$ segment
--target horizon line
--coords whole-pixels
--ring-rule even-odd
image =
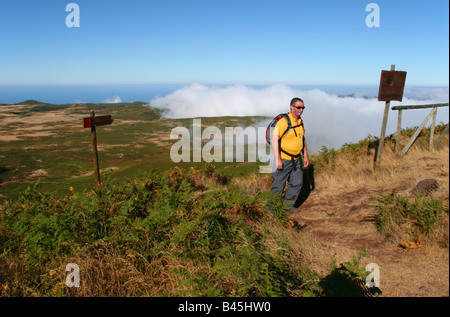
[[[155,85],[186,85],[186,86],[198,84],[207,86],[210,85],[225,85],[234,86],[238,85],[249,86],[273,86],[277,85],[296,86],[323,86],[346,87],[352,86],[357,87],[379,87],[379,83],[367,84],[356,83],[352,84],[348,83],[344,84],[340,83],[339,84],[327,83],[276,83],[278,82],[270,83],[225,83],[227,82],[219,83],[206,83],[194,81],[192,82],[166,82],[132,83],[12,83],[0,83],[0,86],[119,86],[132,86]],[[445,88],[450,88],[448,83],[446,84],[405,84],[405,87],[422,87]]]

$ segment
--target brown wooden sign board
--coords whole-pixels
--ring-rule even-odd
[[[92,110],[90,113],[90,117],[83,118],[84,128],[91,127],[91,135],[93,151],[93,159],[95,171],[95,176],[96,184],[99,185],[101,184],[100,175],[100,171],[98,157],[97,141],[96,134],[96,126],[108,125],[113,123],[114,119],[111,115],[95,116],[95,112]]]
[[[113,123],[114,119],[111,115],[104,115],[106,116],[87,117],[83,119],[84,124],[84,128],[86,128],[94,126],[94,127],[98,126],[109,125]]]
[[[378,101],[402,101],[403,94],[406,77],[406,71],[388,71],[382,70],[378,97]]]

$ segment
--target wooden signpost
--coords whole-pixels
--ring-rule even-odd
[[[383,149],[387,123],[390,104],[390,100],[402,101],[403,94],[406,76],[406,72],[402,71],[395,71],[395,65],[391,65],[390,71],[386,71],[382,70],[378,97],[378,101],[385,101],[385,108],[381,131],[375,164],[375,168],[380,166]]]
[[[101,116],[96,117],[94,111],[90,111],[90,117],[83,118],[84,128],[91,127],[91,137],[93,149],[93,160],[94,164],[95,174],[96,185],[100,185],[101,183],[100,177],[100,173],[98,157],[97,140],[96,133],[96,126],[109,125],[113,123],[114,119],[111,115]]]

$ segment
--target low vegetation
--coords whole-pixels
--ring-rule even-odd
[[[329,269],[324,273],[309,267],[310,260],[302,246],[304,235],[301,226],[287,217],[284,203],[270,195],[267,179],[255,172],[258,167],[256,163],[250,166],[203,164],[199,165],[167,166],[161,169],[144,168],[125,177],[118,172],[102,172],[102,185],[93,188],[60,181],[58,190],[42,189],[39,179],[0,201],[0,296],[283,296],[379,296],[383,289],[367,287],[365,281],[368,273],[360,261],[367,256],[367,250],[363,249],[353,255],[353,260],[338,263],[332,257],[328,263]],[[389,240],[434,244],[448,250],[448,197],[416,196],[411,198],[392,190],[392,193],[377,193],[371,208],[378,211],[373,224]],[[319,153],[311,156],[311,164],[318,175],[326,175],[321,185],[331,182],[336,190],[351,182],[363,182],[356,177],[365,173],[347,173],[346,184],[334,185],[342,182],[342,172],[371,164],[378,140],[371,136],[356,144],[346,144],[339,150],[323,147]],[[78,264],[81,276],[81,288],[66,287],[66,266],[70,263]],[[5,155],[0,162],[0,172],[12,176],[11,165]],[[136,106],[124,108],[129,111],[138,111]],[[387,147],[394,145],[392,139],[387,138]],[[333,209],[327,215],[334,215],[341,212]],[[133,123],[133,135],[140,130]],[[20,154],[10,147],[9,153]],[[158,116],[152,111],[148,116]],[[128,129],[120,126],[121,132]]]
[[[315,289],[308,280],[317,278],[302,265],[299,255],[294,254],[283,235],[287,220],[269,216],[266,211],[264,193],[259,191],[257,195],[250,195],[232,183],[224,185],[224,178],[214,172],[174,168],[163,173],[152,172],[141,178],[135,178],[124,184],[118,184],[108,181],[93,191],[74,192],[64,197],[38,192],[36,186],[28,188],[16,201],[6,201],[1,206],[0,241],[4,249],[0,259],[1,296],[183,296],[299,296]],[[64,284],[64,265],[72,262],[80,265],[83,285],[78,292],[72,292]]]
[[[330,269],[331,276],[319,277],[302,264],[302,256],[293,250],[284,234],[285,230],[298,231],[289,224],[283,204],[278,201],[274,214],[267,213],[268,193],[256,188],[256,195],[226,179],[209,164],[204,170],[174,168],[162,173],[153,171],[142,177],[130,179],[127,183],[116,184],[108,179],[93,191],[76,192],[70,188],[71,193],[63,197],[37,191],[35,186],[28,188],[16,201],[5,201],[0,207],[0,242],[3,247],[0,263],[1,296],[10,296],[320,296],[338,292],[337,278],[342,278],[342,272],[352,277],[351,287],[359,289],[359,294],[370,294],[363,282],[364,273],[356,265]],[[80,266],[82,285],[79,289],[68,289],[64,282],[64,265],[75,263]]]
[[[444,198],[437,198],[426,196],[416,194],[412,200],[398,193],[394,190],[392,193],[380,196],[374,206],[379,212],[376,218],[377,228],[389,238],[402,238],[406,241],[410,241],[410,244],[403,242],[402,245],[406,248],[414,246],[422,246],[425,238],[430,239],[438,239],[435,241],[448,249],[448,205],[445,210],[444,203]],[[446,209],[447,215],[443,216]]]

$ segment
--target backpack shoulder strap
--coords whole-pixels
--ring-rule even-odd
[[[287,128],[281,136],[280,139],[280,141],[282,137],[287,134],[292,127],[291,121],[289,116],[288,113],[284,113],[283,115],[282,113],[282,117],[286,119],[287,123]]]

